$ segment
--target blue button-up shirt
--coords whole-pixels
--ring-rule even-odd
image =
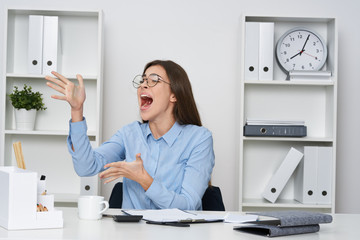
[[[106,142],[96,149],[92,149],[86,134],[87,130],[86,121],[70,123],[70,131],[68,139],[68,147],[73,159],[74,168],[79,176],[89,176],[94,175],[104,170],[103,166],[111,162],[122,161],[131,162],[136,160],[136,154],[140,153],[145,169],[154,180],[146,192],[140,184],[127,178],[123,178],[123,203],[122,208],[129,209],[142,209],[177,208],[185,210],[201,210],[201,199],[208,185],[214,165],[213,140],[210,131],[205,128],[194,125],[180,125],[176,122],[167,133],[158,139],[154,138],[147,123],[134,122],[122,128]],[[75,150],[71,149],[72,144]]]

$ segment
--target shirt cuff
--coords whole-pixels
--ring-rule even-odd
[[[74,139],[76,141],[78,137],[75,136],[79,136],[85,133],[86,135],[87,131],[87,126],[85,118],[83,118],[83,121],[77,122],[72,122],[72,121],[70,118],[69,125],[69,134],[67,138],[67,143],[69,152],[72,153],[73,153],[72,147],[73,143],[72,139],[73,140]],[[73,136],[73,139],[72,138],[71,136]]]
[[[85,117],[83,117],[83,120],[78,122],[72,122],[72,119],[70,119],[69,124],[69,128],[70,130],[69,135],[81,133],[85,132],[86,134],[87,130],[87,126]]]
[[[145,193],[145,195],[151,199],[157,199],[159,195],[161,192],[161,184],[155,179],[154,178],[152,183]]]

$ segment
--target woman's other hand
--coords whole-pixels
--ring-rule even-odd
[[[104,184],[110,182],[120,177],[125,177],[132,180],[137,182],[143,187],[145,191],[149,188],[153,181],[152,177],[148,174],[143,165],[143,160],[141,159],[141,155],[140,153],[136,155],[136,160],[132,162],[126,162],[122,161],[110,163],[105,165],[104,168],[110,168],[98,174],[101,179],[105,179]]]

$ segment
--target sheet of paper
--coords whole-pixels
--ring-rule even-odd
[[[200,220],[211,221],[222,220],[223,218],[224,217],[213,215],[201,214],[197,214],[180,210],[178,209],[162,209],[160,210],[125,210],[126,213],[132,215],[143,215],[144,220],[160,222],[176,222],[184,220]]]
[[[251,221],[255,221],[259,218],[258,217],[257,215],[246,214],[236,213],[229,213],[225,216],[224,220],[225,222],[230,223],[241,223]]]

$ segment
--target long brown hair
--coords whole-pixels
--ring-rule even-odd
[[[162,66],[165,70],[170,81],[171,92],[175,94],[176,100],[175,106],[173,110],[173,114],[176,121],[181,125],[186,124],[191,124],[195,125],[202,126],[200,116],[193,96],[191,84],[187,74],[183,68],[175,62],[168,60],[155,60],[149,63],[144,67],[143,75],[147,69],[152,66],[158,65]]]

